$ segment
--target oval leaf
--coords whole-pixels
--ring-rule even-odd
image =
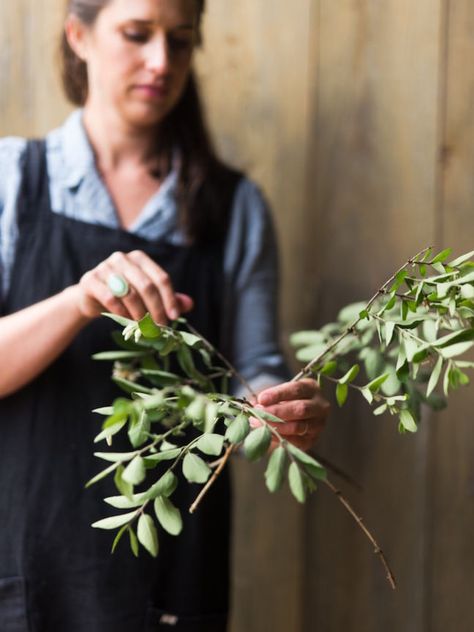
[[[110,517],[102,519],[90,525],[94,528],[105,529],[109,530],[121,527],[126,524],[130,521],[136,516],[137,512],[135,511],[124,514]]]
[[[207,455],[215,456],[219,456],[222,452],[224,443],[224,439],[223,435],[207,433],[202,436],[198,441],[196,445],[198,449],[202,452]]]
[[[276,492],[281,487],[284,477],[286,462],[286,453],[284,448],[279,445],[273,452],[269,460],[265,473],[266,486],[271,493]]]
[[[152,518],[147,514],[142,514],[138,521],[137,532],[138,540],[153,557],[157,557],[159,548],[158,537],[155,525]]]
[[[252,461],[257,460],[263,456],[267,451],[271,442],[271,433],[267,426],[263,425],[251,431],[244,441],[244,452],[247,458]]]
[[[241,414],[236,417],[231,423],[228,427],[225,434],[225,438],[233,444],[237,444],[242,442],[246,437],[249,433],[250,427],[248,420],[246,416]]]
[[[208,479],[211,473],[210,469],[206,462],[198,456],[192,453],[188,453],[184,458],[182,467],[183,473],[188,482],[195,483],[205,483]]]
[[[172,535],[176,536],[181,533],[183,526],[180,510],[176,507],[173,504],[168,498],[160,496],[155,499],[154,507],[157,518],[163,529]]]
[[[293,495],[300,503],[305,503],[306,493],[303,477],[299,468],[297,464],[293,462],[289,467],[288,476],[290,489]]]

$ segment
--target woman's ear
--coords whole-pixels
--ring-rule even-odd
[[[87,42],[88,28],[77,16],[70,14],[66,19],[64,26],[65,34],[69,45],[73,51],[82,61],[87,62]]]

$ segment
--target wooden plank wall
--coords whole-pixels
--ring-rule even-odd
[[[204,48],[197,63],[213,128],[222,154],[261,183],[273,207],[281,242],[283,283],[282,317],[284,333],[332,319],[343,304],[368,296],[398,264],[429,242],[461,251],[473,249],[474,165],[474,82],[470,62],[474,53],[474,8],[469,0],[300,0],[297,4],[278,0],[208,1]],[[302,509],[285,494],[269,498],[264,489],[261,470],[235,462],[236,498],[233,632],[342,632],[412,632],[471,631],[474,627],[471,598],[474,575],[474,472],[472,416],[473,391],[456,394],[447,414],[427,418],[417,437],[399,437],[390,419],[372,419],[363,404],[356,402],[343,414],[335,410],[319,450],[346,469],[365,487],[362,493],[342,487],[376,533],[398,576],[399,590],[392,594],[367,543],[331,496],[322,490]],[[57,85],[52,61],[63,0],[2,0],[0,10],[0,134],[39,135],[59,123],[68,110]]]

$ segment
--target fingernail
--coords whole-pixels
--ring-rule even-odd
[[[172,320],[175,320],[179,318],[180,314],[178,310],[174,308],[173,307],[170,311],[170,316]]]

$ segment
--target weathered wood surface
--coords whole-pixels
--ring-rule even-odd
[[[262,185],[274,209],[282,250],[283,292],[283,333],[333,319],[342,304],[368,296],[398,264],[429,242],[463,251],[473,249],[474,165],[474,82],[470,62],[474,53],[474,10],[471,0],[306,0],[294,4],[279,0],[208,1],[204,48],[197,63],[217,144],[225,158],[244,168]],[[250,468],[242,461],[235,462],[236,498],[233,632],[341,632],[412,632],[471,631],[474,627],[471,598],[474,575],[474,549],[471,535],[474,525],[473,394],[468,390],[453,397],[449,413],[429,419],[417,437],[399,437],[392,419],[372,419],[363,403],[355,403],[343,414],[336,410],[319,450],[350,472],[364,487],[363,494],[341,485],[378,537],[399,579],[399,591],[391,593],[368,544],[334,499],[323,489],[303,509],[285,495],[270,498],[264,488],[261,468]],[[0,134],[38,135],[60,123],[69,108],[61,97],[53,61],[63,0],[0,1]]]
[[[474,528],[474,427],[473,423],[474,391],[472,387],[453,396],[449,410],[442,414],[434,427],[431,450],[429,503],[430,545],[429,592],[428,597],[432,607],[426,629],[435,632],[450,630],[470,632],[474,629],[474,615],[472,598],[474,579],[474,549],[472,535]],[[452,0],[447,4],[445,22],[446,46],[443,58],[443,127],[440,131],[438,225],[443,244],[452,245],[460,252],[472,250],[474,245],[474,91],[474,71],[468,61],[474,54],[474,4],[469,0]]]
[[[310,172],[310,196],[314,205],[307,212],[319,228],[313,257],[320,281],[319,296],[312,315],[317,323],[334,318],[340,306],[351,300],[369,298],[393,270],[434,238],[434,210],[436,198],[436,165],[438,113],[438,65],[441,4],[428,0],[413,4],[408,1],[365,2],[320,0],[313,31],[319,33],[313,64],[317,69]],[[336,412],[319,449],[349,471],[364,488],[363,494],[344,489],[370,527],[375,531],[399,581],[399,589],[393,594],[384,580],[382,568],[354,524],[344,515],[336,500],[325,493],[313,498],[308,509],[306,626],[326,632],[367,632],[390,631],[419,632],[425,629],[425,572],[427,533],[425,506],[427,439],[426,427],[415,437],[399,437],[392,418],[373,419],[365,403],[355,403],[344,415]]]

